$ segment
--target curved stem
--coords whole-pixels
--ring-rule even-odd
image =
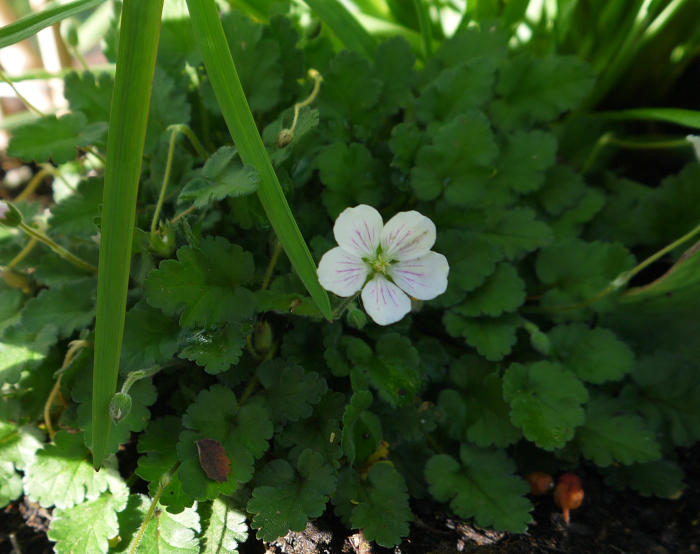
[[[37,108],[25,97],[20,93],[11,80],[1,68],[0,70],[0,78],[8,84],[14,92],[19,100],[31,111],[40,117],[44,117],[45,114]]]
[[[14,199],[15,202],[19,202],[27,199],[36,189],[47,175],[54,175],[54,168],[50,167],[44,167],[34,175],[22,192]]]
[[[162,476],[157,490],[151,502],[151,504],[147,513],[139,528],[128,554],[134,554],[137,550],[139,544],[147,526],[154,514],[160,499],[164,491],[170,483],[171,478],[180,465],[179,460],[171,469]]]
[[[22,249],[6,266],[7,269],[12,269],[18,264],[32,251],[34,247],[38,242],[36,238],[31,238],[28,242]]]
[[[272,255],[264,276],[262,284],[260,290],[266,290],[268,286],[277,261],[281,250],[281,243],[276,239]]]
[[[294,115],[292,124],[288,130],[293,133],[297,124],[300,109],[309,105],[314,101],[320,89],[323,78],[317,70],[312,68],[308,70],[308,74],[314,81],[314,86],[309,96],[305,100],[294,105]]]
[[[89,271],[95,273],[97,272],[97,267],[83,260],[56,243],[44,233],[31,227],[22,221],[18,226],[18,227],[28,235],[33,238],[47,245],[50,249],[63,258],[81,268]]]
[[[361,291],[361,290],[355,293],[351,296],[346,298],[342,303],[337,306],[333,312],[332,316],[334,320],[340,317],[345,310],[351,303],[353,301],[358,297]]]

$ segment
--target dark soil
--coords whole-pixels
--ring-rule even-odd
[[[498,553],[639,554],[682,554],[700,551],[700,445],[680,452],[680,462],[686,473],[686,488],[681,498],[674,500],[641,497],[630,491],[618,491],[608,488],[593,469],[582,467],[577,472],[583,482],[585,500],[579,509],[572,512],[570,525],[566,526],[550,495],[534,499],[533,523],[526,534],[503,533],[480,528],[454,518],[441,506],[425,502],[415,503],[413,507],[416,516],[409,538],[393,550],[381,548],[367,543],[361,533],[349,533],[330,512],[312,524],[302,533],[291,533],[271,544],[263,545],[252,537],[238,552],[242,554],[442,554],[462,552],[484,554]],[[44,554],[52,552],[51,544],[46,537],[50,513],[23,498],[0,511],[0,553]]]

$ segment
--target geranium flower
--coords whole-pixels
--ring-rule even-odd
[[[411,310],[411,297],[421,300],[431,300],[446,290],[449,268],[447,260],[443,255],[430,251],[436,239],[435,223],[417,211],[399,212],[384,225],[381,215],[375,209],[367,204],[345,209],[338,217],[333,230],[338,246],[324,253],[317,271],[320,283],[326,289],[342,297],[350,297],[362,289],[361,298],[366,312],[379,325],[388,325],[399,320]]]

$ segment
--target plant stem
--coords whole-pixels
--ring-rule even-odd
[[[174,224],[182,218],[195,210],[197,208],[193,205],[183,211],[179,214],[178,214],[171,219],[171,223]]]
[[[47,245],[50,249],[63,258],[72,263],[76,266],[94,273],[97,273],[97,267],[83,260],[70,252],[55,242],[43,232],[33,228],[23,222],[22,222],[17,226],[29,236]]]
[[[7,269],[12,269],[24,259],[32,250],[37,243],[38,242],[36,238],[31,238],[28,242],[22,249],[6,266]]]
[[[156,233],[160,215],[171,173],[176,138],[182,133],[187,136],[198,154],[207,160],[209,156],[192,130],[187,125],[181,124],[178,124],[167,127],[171,132],[165,170],[163,179],[159,195],[151,224],[150,232],[152,239]]]
[[[641,262],[629,271],[624,272],[619,275],[603,289],[587,300],[572,304],[557,306],[535,307],[525,310],[531,312],[538,312],[555,313],[584,308],[589,306],[601,299],[610,293],[621,288],[627,284],[631,278],[666,254],[700,233],[700,223],[695,228],[658,251]]]
[[[139,544],[142,538],[146,528],[149,522],[152,518],[154,514],[160,499],[164,491],[170,483],[170,480],[179,467],[180,463],[179,460],[172,468],[161,477],[158,488],[151,502],[151,504],[147,513],[139,528],[128,554],[134,554],[137,550]]]
[[[357,298],[361,291],[358,291],[351,296],[346,298],[342,303],[337,306],[333,312],[332,320],[338,319],[349,305],[353,301]]]
[[[309,105],[314,101],[320,89],[323,78],[317,70],[312,68],[308,70],[308,74],[314,81],[314,86],[309,96],[305,100],[294,105],[294,115],[292,124],[289,131],[293,133],[297,124],[300,109]]]
[[[268,286],[280,253],[281,251],[281,244],[279,240],[275,240],[275,245],[271,256],[270,261],[266,270],[260,290],[266,290]]]
[[[40,117],[44,117],[45,114],[33,105],[27,98],[22,95],[4,71],[0,68],[0,78],[8,84],[14,92],[19,100],[31,111]]]
[[[71,362],[79,350],[85,347],[89,344],[88,341],[81,340],[77,340],[71,342],[64,358],[63,364],[58,371],[58,375],[55,383],[45,403],[43,412],[45,425],[50,439],[53,440],[55,432],[52,426],[50,411],[55,399],[60,392],[61,379],[63,372]]]
[[[24,201],[33,193],[47,175],[53,175],[54,171],[53,168],[48,167],[44,167],[35,174],[24,189],[14,200],[16,202]]]

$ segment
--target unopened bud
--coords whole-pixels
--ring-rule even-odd
[[[530,335],[530,341],[533,348],[538,352],[544,355],[549,355],[551,348],[551,344],[549,339],[547,335],[539,330],[534,330]]]
[[[269,352],[273,344],[273,334],[272,329],[269,323],[265,321],[258,321],[256,324],[253,339],[254,346],[256,351],[261,354]]]
[[[279,133],[276,139],[275,144],[277,148],[282,148],[286,146],[291,143],[294,138],[294,132],[290,129],[282,129]]]
[[[6,269],[1,272],[2,278],[10,288],[19,289],[26,293],[31,292],[31,280],[24,274],[10,269]]]
[[[164,225],[160,225],[158,230],[150,235],[150,245],[152,250],[159,255],[163,257],[169,257],[175,249],[176,245],[174,229],[170,223],[165,223]]]
[[[10,203],[4,201],[0,201],[0,223],[10,227],[17,227],[22,223],[23,219],[21,213]]]
[[[129,415],[132,405],[132,400],[129,394],[121,392],[116,392],[110,401],[109,408],[110,416],[114,423],[117,424]]]
[[[76,24],[72,21],[68,21],[65,27],[64,38],[67,44],[75,48],[79,45],[79,40],[77,28]]]
[[[361,310],[356,308],[352,308],[347,313],[347,321],[349,325],[359,330],[365,326],[367,322],[367,317],[365,313]]]

